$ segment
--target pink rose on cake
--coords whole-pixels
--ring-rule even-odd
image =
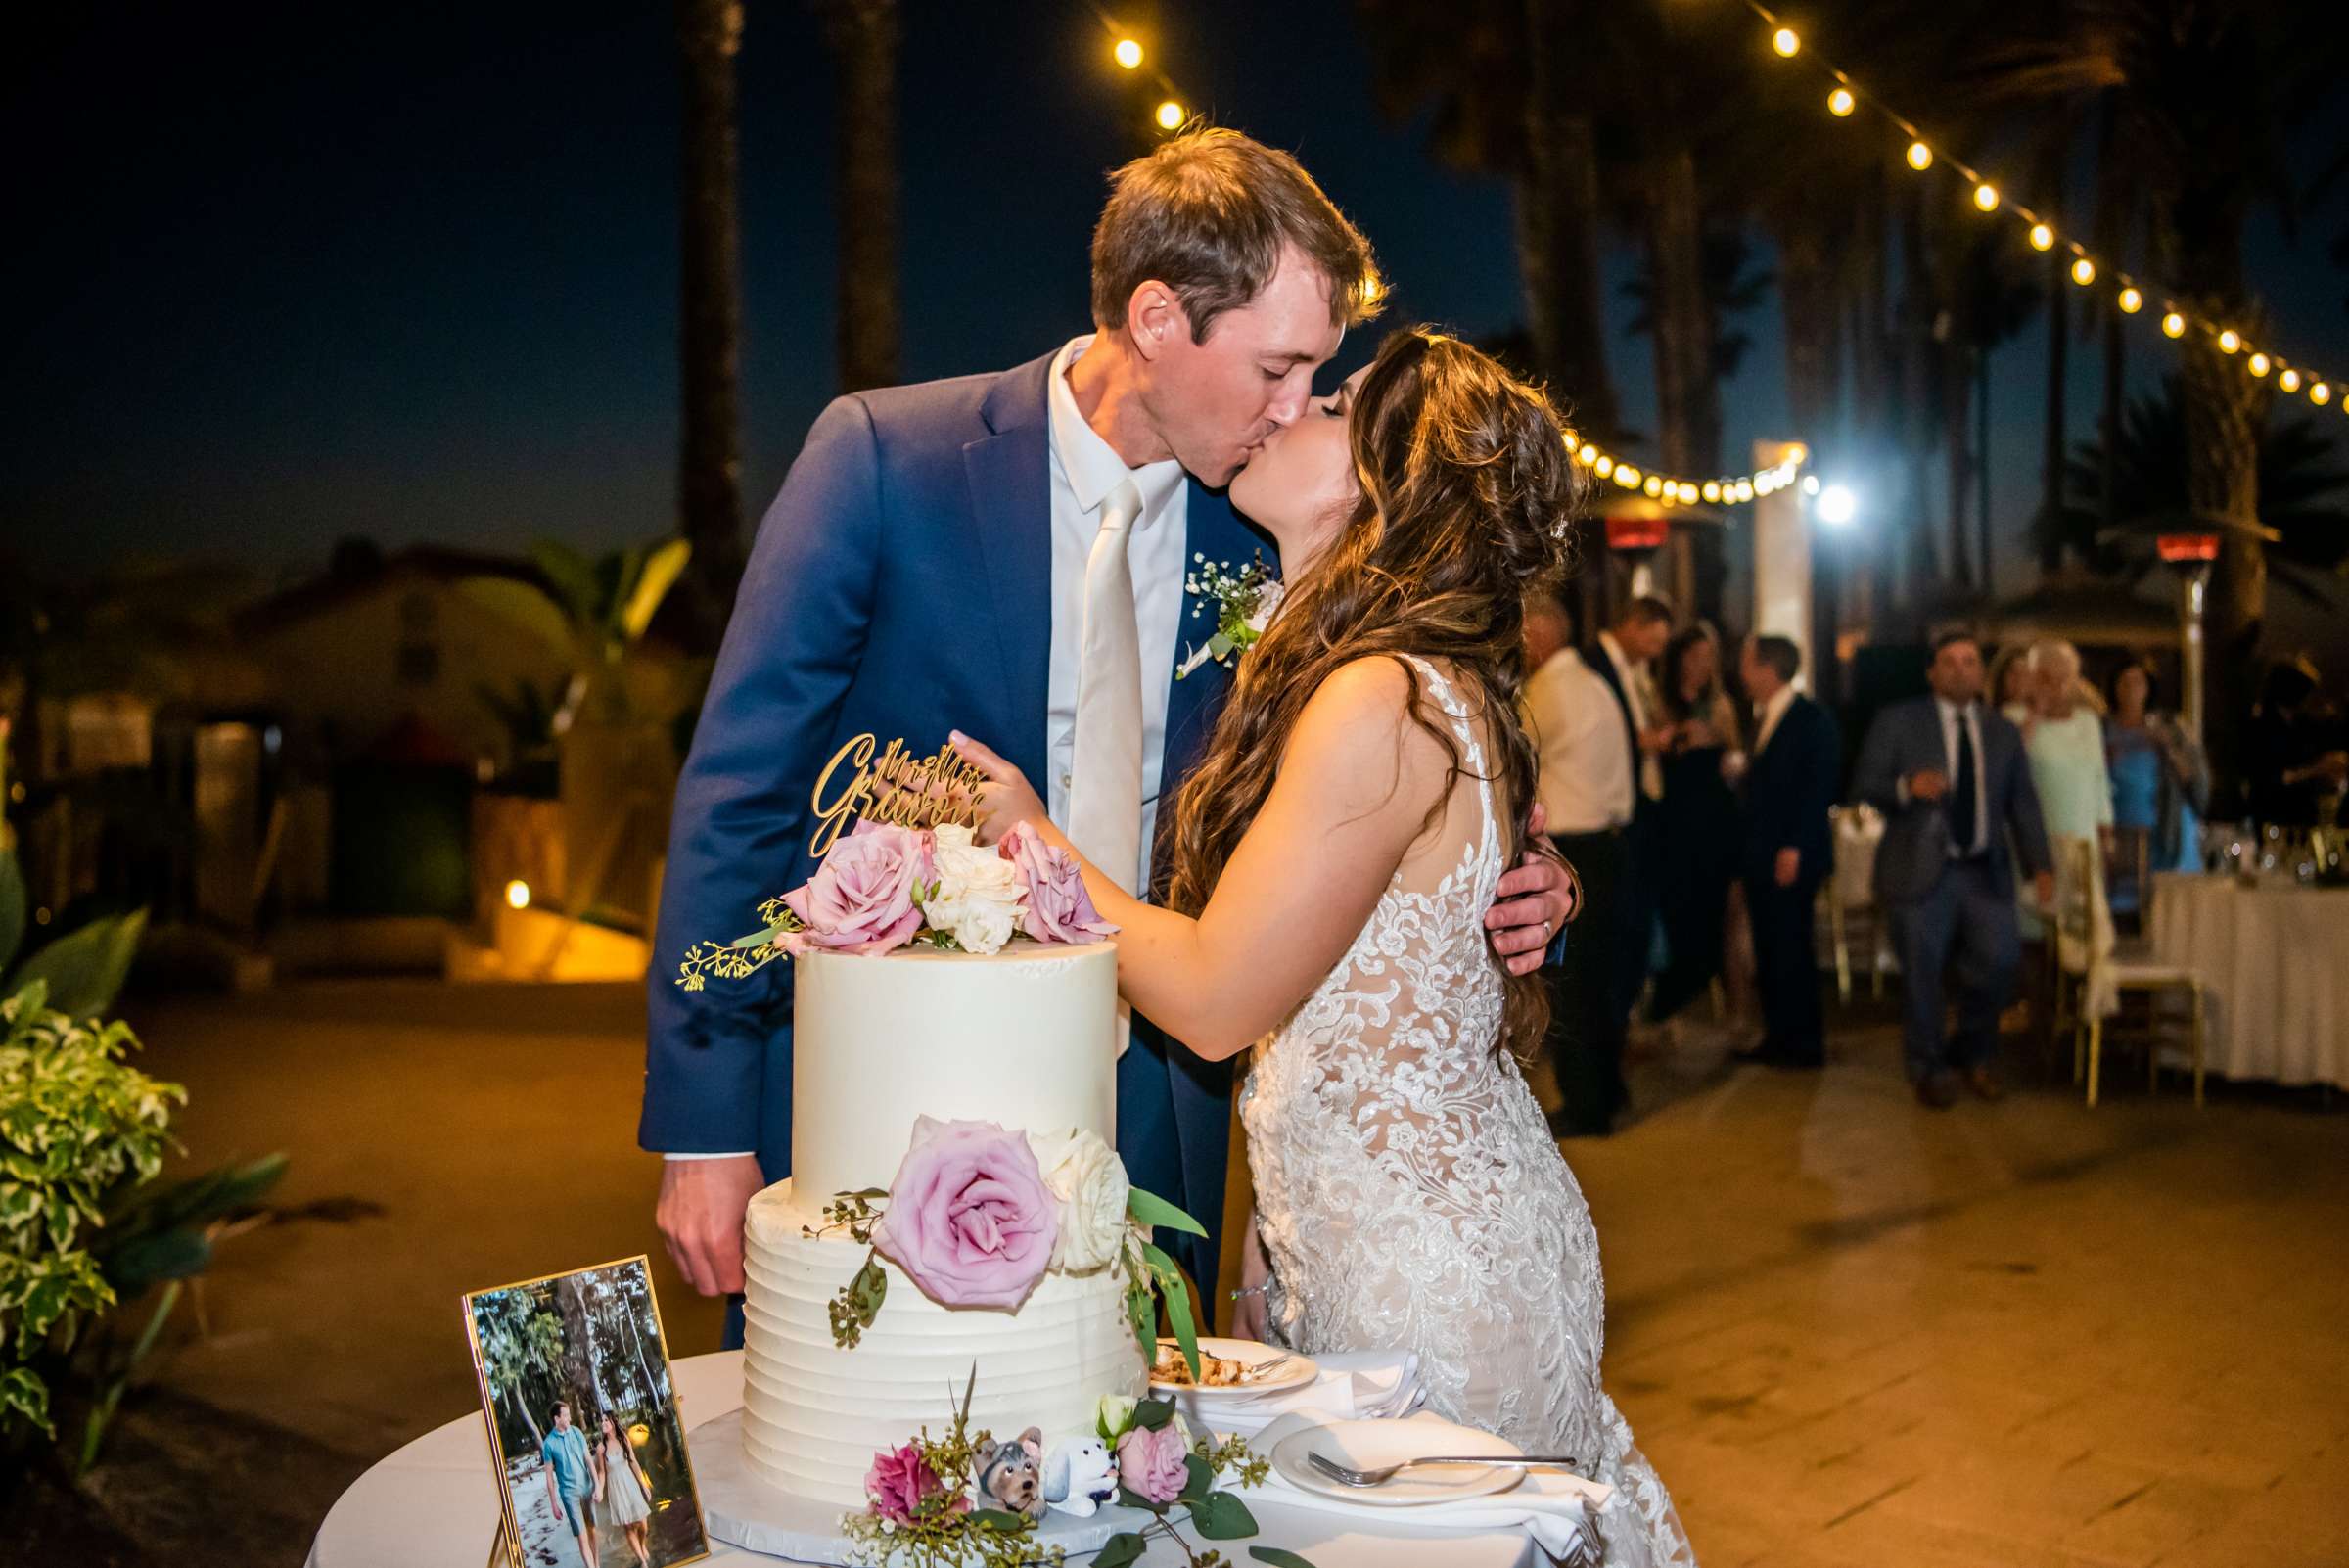
[[[1021,928],[1033,941],[1081,945],[1114,934],[1118,928],[1101,917],[1088,897],[1077,860],[1063,848],[1046,842],[1023,821],[1005,834],[997,847],[1002,857],[1016,866],[1029,891]]]
[[[1017,866],[990,848],[979,847],[967,825],[940,824],[933,836],[933,887],[921,909],[931,928],[950,934],[964,950],[985,955],[999,951],[1018,928],[1025,911],[1029,889]]]
[[[1190,1447],[1188,1432],[1178,1414],[1157,1430],[1132,1426],[1117,1440],[1116,1451],[1119,1479],[1123,1486],[1155,1503],[1171,1503],[1180,1496],[1189,1480],[1185,1458]]]
[[[946,1489],[913,1445],[908,1444],[895,1451],[876,1453],[863,1486],[875,1516],[898,1525],[909,1523],[932,1499],[943,1496]],[[960,1514],[969,1510],[972,1503],[967,1496],[954,1497],[947,1511]]]
[[[887,1207],[872,1232],[873,1246],[899,1266],[926,1295],[947,1307],[1018,1308],[1049,1266],[1059,1236],[1059,1211],[1027,1139],[994,1124],[939,1120],[917,1116],[909,1147],[892,1182]]]
[[[914,899],[914,889],[931,877],[931,835],[899,826],[877,824],[867,820],[834,844],[807,884],[783,896],[783,902],[806,929],[785,934],[779,944],[793,953],[818,948],[853,953],[884,953],[911,940],[923,923]]]

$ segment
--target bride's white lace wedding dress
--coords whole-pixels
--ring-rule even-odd
[[[1504,868],[1490,781],[1476,781],[1478,810],[1464,811],[1467,773],[1486,773],[1485,754],[1463,704],[1433,666],[1410,660],[1458,733],[1466,767],[1440,833],[1467,836],[1456,856],[1413,854],[1442,871],[1399,872],[1351,949],[1293,1015],[1261,1044],[1241,1099],[1262,1236],[1274,1270],[1267,1301],[1273,1337],[1305,1353],[1377,1347],[1416,1351],[1431,1408],[1448,1418],[1495,1432],[1532,1452],[1573,1454],[1616,1493],[1597,1520],[1607,1568],[1694,1564],[1693,1553],[1665,1489],[1600,1384],[1604,1294],[1595,1230],[1587,1205],[1514,1059],[1498,1046],[1504,983],[1482,925]]]

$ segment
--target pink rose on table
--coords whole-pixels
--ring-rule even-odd
[[[898,1264],[926,1295],[948,1307],[1016,1308],[1025,1300],[1049,1264],[1059,1232],[1058,1205],[1045,1184],[1036,1157],[1025,1136],[990,1123],[937,1120],[924,1116],[916,1119],[910,1146],[893,1180],[885,1213],[872,1231],[875,1248]]]
[[[1123,1486],[1155,1503],[1170,1503],[1181,1495],[1189,1479],[1185,1462],[1187,1442],[1181,1425],[1172,1421],[1155,1431],[1134,1427],[1120,1437],[1116,1449],[1119,1481]]]
[[[921,915],[914,902],[914,888],[930,876],[931,855],[928,835],[900,826],[877,824],[867,820],[834,844],[807,884],[783,896],[783,902],[807,928],[785,936],[781,944],[793,953],[817,948],[855,953],[884,953],[909,941],[921,927]]]
[[[998,844],[1001,854],[1015,865],[1030,891],[1021,926],[1030,939],[1046,943],[1082,944],[1113,935],[1119,928],[1101,917],[1088,897],[1077,860],[1064,849],[1045,841],[1024,821],[1007,832]]]
[[[909,1522],[928,1499],[943,1495],[945,1487],[923,1459],[916,1446],[908,1444],[893,1452],[877,1452],[863,1486],[875,1516],[900,1525]],[[949,1509],[955,1513],[966,1512],[971,1506],[968,1497],[956,1497]]]

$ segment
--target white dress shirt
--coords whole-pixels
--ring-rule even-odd
[[[1047,706],[1048,779],[1042,781],[1050,818],[1066,826],[1072,774],[1086,566],[1106,499],[1126,480],[1133,481],[1144,503],[1128,548],[1134,589],[1142,684],[1143,798],[1137,888],[1145,889],[1163,773],[1169,689],[1181,618],[1187,531],[1187,487],[1180,464],[1172,458],[1131,470],[1079,411],[1068,379],[1069,368],[1094,340],[1090,333],[1068,342],[1053,361],[1048,379],[1051,558],[1050,637]],[[701,1155],[669,1154],[668,1159],[728,1158],[731,1153]]]
[[[1989,846],[1991,808],[1987,787],[1986,755],[1980,723],[1981,706],[1978,701],[1961,707],[1938,696],[1934,699],[1945,744],[1945,773],[1952,781],[1941,802],[1945,812],[1954,810],[1955,781],[1958,762],[1959,726],[1961,721],[1970,734],[1974,758],[1977,831],[1974,843],[1961,853],[1970,855],[1984,853]],[[1954,844],[1951,849],[1952,857],[1960,857],[1961,852]]]
[[[1769,743],[1775,729],[1797,694],[1795,686],[1789,683],[1779,687],[1764,704],[1760,714],[1758,734],[1753,749],[1753,755],[1758,758]]]
[[[1528,679],[1521,693],[1521,708],[1538,749],[1538,792],[1551,834],[1589,833],[1628,824],[1634,809],[1634,778],[1630,747],[1612,692],[1574,648],[1566,647],[1553,654]]]
[[[1651,726],[1645,699],[1645,681],[1640,667],[1633,664],[1611,631],[1599,632],[1598,641],[1620,681],[1635,730],[1643,737]],[[1661,758],[1643,749],[1635,760],[1639,789],[1651,800],[1661,800],[1664,790]]]

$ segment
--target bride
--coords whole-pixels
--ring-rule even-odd
[[[1164,907],[1140,902],[1086,864],[1086,887],[1104,916],[1119,924],[1119,988],[1129,1003],[1208,1059],[1259,1048],[1242,1097],[1272,1334],[1305,1353],[1369,1348],[1416,1351],[1433,1409],[1539,1452],[1571,1453],[1617,1491],[1598,1520],[1606,1564],[1634,1568],[1694,1561],[1670,1499],[1599,1382],[1604,1292],[1591,1216],[1516,1064],[1541,1038],[1546,1012],[1539,977],[1508,977],[1490,949],[1482,921],[1501,873],[1527,846],[1535,756],[1514,705],[1523,675],[1520,596],[1528,581],[1562,569],[1577,479],[1558,419],[1541,394],[1460,341],[1418,329],[1390,336],[1372,362],[1267,443],[1232,484],[1232,501],[1278,540],[1288,595],[1244,660],[1207,754],[1176,801],[1173,883]],[[1022,822],[1067,848],[1025,777],[986,747],[957,734],[957,746],[989,778],[986,837]]]

